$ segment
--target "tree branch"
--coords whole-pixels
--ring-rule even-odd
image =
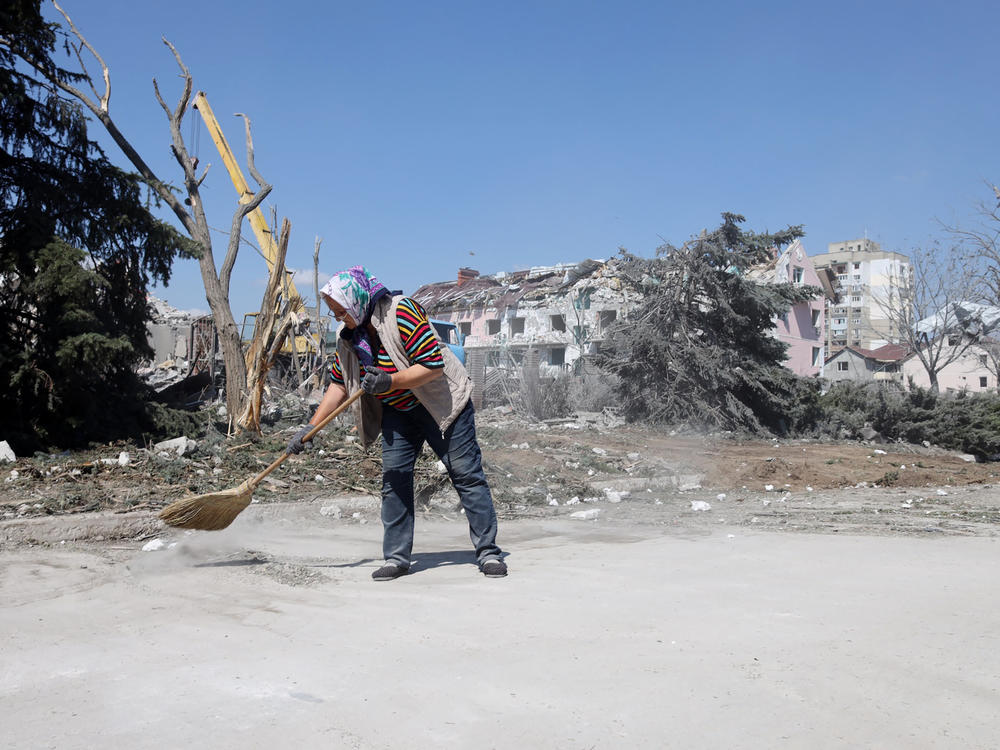
[[[243,117],[245,123],[248,167],[251,174],[260,187],[251,200],[245,204],[240,204],[234,214],[227,251],[219,272],[219,279],[224,289],[228,292],[232,271],[237,258],[240,242],[240,236],[243,219],[258,208],[271,191],[273,187],[263,179],[255,167],[253,143],[251,132],[251,123],[249,117],[241,113],[235,113],[239,117]]]
[[[52,4],[64,18],[75,36],[86,49],[91,53],[101,66],[105,89],[104,95],[99,95],[80,54],[81,48],[73,47],[84,74],[95,96],[99,99],[101,112],[109,113],[109,105],[111,92],[110,75],[109,69],[101,56],[77,28],[72,20],[56,0],[52,0]]]

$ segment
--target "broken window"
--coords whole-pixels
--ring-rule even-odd
[[[495,335],[500,333],[500,326],[501,322],[500,319],[487,319],[487,333],[490,335]]]
[[[599,312],[599,326],[602,331],[606,330],[617,318],[617,310],[603,310]]]
[[[556,347],[549,350],[549,364],[555,366],[561,366],[565,364],[565,347]]]
[[[819,347],[812,347],[812,366],[820,366],[822,357],[821,355],[822,349]]]
[[[821,309],[811,309],[811,322],[814,327],[818,327],[819,319],[821,313]]]
[[[804,269],[800,267],[794,267],[793,270],[793,283],[798,284],[802,284],[804,277]]]
[[[460,332],[463,336],[467,336],[471,335],[471,321],[463,321],[458,323],[458,327]]]
[[[491,350],[487,352],[486,365],[492,367],[496,367],[500,365],[500,352],[497,350]]]
[[[987,377],[982,375],[979,379],[980,383],[980,388],[986,388],[987,386]]]
[[[565,332],[566,328],[566,320],[564,315],[558,314],[560,315],[551,315],[550,318],[551,330],[554,331]]]
[[[511,336],[524,333],[525,329],[525,318],[521,317],[516,317],[509,320],[510,334]]]

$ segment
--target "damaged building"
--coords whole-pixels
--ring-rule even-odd
[[[827,301],[835,303],[838,299],[834,286],[835,279],[828,269],[818,269],[798,238],[782,251],[775,251],[772,259],[750,270],[748,276],[759,283],[768,284],[792,284],[796,286],[809,286],[821,289],[823,293],[810,300],[795,304],[783,315],[775,319],[773,335],[787,345],[785,366],[802,377],[823,377],[826,355],[824,338],[826,305]]]
[[[589,357],[599,352],[607,330],[617,319],[625,317],[638,300],[628,297],[614,271],[614,261],[586,260],[580,263],[549,266],[485,276],[470,268],[459,269],[456,281],[431,283],[420,288],[412,295],[437,319],[453,323],[461,336],[471,368],[519,367],[528,359],[537,359],[540,375],[549,377],[581,369]]]
[[[216,357],[218,350],[215,326],[211,315],[197,315],[177,309],[155,296],[149,295],[148,300],[152,315],[147,327],[147,340],[153,351],[153,359],[137,371],[146,382],[159,391],[190,376],[203,374],[210,380],[217,366]]]
[[[492,371],[535,373],[542,377],[553,377],[562,373],[586,371],[589,360],[600,351],[610,326],[642,304],[642,297],[626,290],[616,272],[618,260],[587,260],[578,263],[549,266],[485,276],[470,268],[460,268],[455,280],[422,285],[413,295],[434,318],[455,325],[466,352],[468,369],[477,385],[489,379]],[[824,358],[823,335],[825,298],[836,298],[828,275],[818,272],[798,240],[749,274],[760,283],[785,283],[814,286],[824,291],[815,298],[795,305],[787,314],[775,320],[774,335],[789,346],[785,366],[802,376],[822,376]]]

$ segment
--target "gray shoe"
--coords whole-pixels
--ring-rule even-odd
[[[506,564],[500,560],[493,559],[485,562],[480,566],[480,570],[486,577],[493,578],[506,577],[508,572]]]
[[[408,573],[408,569],[393,563],[387,563],[371,574],[374,581],[384,581],[393,580]]]

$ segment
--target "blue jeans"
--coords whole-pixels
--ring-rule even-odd
[[[470,401],[443,436],[432,416],[420,405],[409,411],[401,411],[387,406],[383,408],[382,439],[383,482],[381,516],[384,529],[383,548],[384,560],[409,568],[414,534],[414,465],[424,443],[428,443],[446,467],[452,483],[458,494],[469,524],[470,536],[479,566],[491,559],[500,559],[501,551],[496,544],[497,519],[490,490],[482,467],[481,454],[475,431],[474,410]]]

